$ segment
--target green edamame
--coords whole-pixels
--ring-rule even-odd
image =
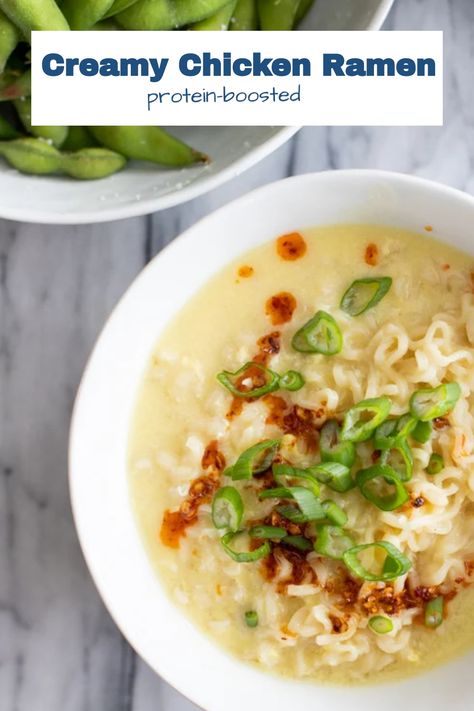
[[[62,160],[61,153],[53,146],[46,142],[36,138],[26,137],[7,142],[0,142],[0,156],[3,156],[10,165],[20,171],[25,173],[37,175],[43,175],[55,173],[60,171]]]
[[[123,168],[127,160],[122,156],[105,148],[88,148],[72,153],[63,153],[47,142],[41,139],[28,137],[5,142],[0,140],[0,156],[4,157],[11,166],[24,173],[38,175],[65,174],[78,179],[98,179],[110,176]]]
[[[241,31],[258,30],[258,15],[256,3],[256,0],[238,0],[234,13],[230,23],[229,29],[235,31]]]
[[[279,30],[292,30],[294,26],[297,13],[300,4],[300,0],[258,0],[258,10],[261,29],[270,31]]]
[[[122,27],[129,30],[172,30],[198,22],[212,16],[227,4],[229,0],[139,0],[127,10],[118,15],[117,20]]]
[[[19,31],[7,16],[0,10],[0,75],[4,70],[7,62],[11,54],[18,44],[20,37]]]
[[[61,147],[68,135],[68,128],[60,126],[31,126],[31,101],[30,97],[23,97],[13,102],[19,117],[26,131],[32,135],[52,142],[54,146]]]
[[[113,5],[114,0],[82,0],[79,2],[76,0],[65,0],[62,4],[61,9],[69,24],[71,30],[88,30],[104,18]]]
[[[65,31],[69,30],[69,26],[65,17],[54,0],[0,0],[0,8],[21,31],[24,35],[28,36],[32,30],[49,31]]]
[[[236,0],[234,0],[225,5],[215,14],[208,18],[190,26],[189,30],[210,31],[223,31],[227,30],[235,9],[236,4]]]
[[[171,135],[159,127],[151,126],[136,127],[120,126],[118,127],[90,127],[92,135],[103,145],[129,158],[147,161],[170,166],[184,166],[199,162],[207,162],[207,157]]]
[[[75,152],[85,148],[96,147],[98,144],[90,132],[86,127],[78,126],[74,126],[69,128],[68,134],[64,142],[61,147],[63,151],[71,152]]]
[[[99,147],[91,147],[72,153],[63,153],[62,169],[66,174],[77,179],[86,180],[105,178],[119,171],[126,165],[127,161],[122,155],[108,149]]]
[[[115,0],[112,5],[109,11],[104,15],[104,19],[110,18],[123,11],[127,9],[137,2],[137,0]]]

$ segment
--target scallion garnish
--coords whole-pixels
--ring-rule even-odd
[[[451,412],[458,400],[461,394],[461,389],[458,383],[453,382],[443,384],[435,388],[427,389],[422,389],[414,392],[410,399],[410,412],[416,418],[424,422],[430,420],[443,416]]]
[[[384,615],[375,615],[369,618],[368,623],[369,628],[377,634],[385,634],[390,633],[393,629],[393,623],[390,618]]]
[[[424,421],[426,422],[419,421],[416,425],[411,434],[411,437],[416,441],[422,444],[428,442],[432,435],[433,430],[433,426],[431,421]]]
[[[406,573],[411,569],[412,565],[409,559],[403,554],[392,544],[386,541],[377,541],[375,542],[356,546],[346,551],[343,556],[344,562],[352,573],[366,581],[385,581],[392,580]],[[385,559],[381,567],[380,571],[373,572],[364,566],[358,557],[367,550],[375,554],[378,550],[383,551],[386,555]]]
[[[315,476],[319,481],[335,491],[343,493],[354,487],[354,482],[348,467],[336,462],[323,462],[308,468],[309,472]]]
[[[319,496],[320,490],[319,483],[315,476],[305,469],[297,468],[287,464],[279,463],[275,463],[272,468],[273,474],[276,481],[284,486],[288,484],[288,479],[303,481],[309,483],[311,489],[316,496]]]
[[[274,526],[266,525],[260,525],[252,527],[249,531],[250,537],[260,539],[273,539],[278,540],[283,538],[287,535],[287,531],[283,528]]]
[[[406,440],[397,438],[393,446],[389,449],[383,450],[380,462],[381,464],[391,467],[398,475],[401,481],[405,482],[411,479],[413,471],[413,454]]]
[[[286,505],[276,506],[276,511],[285,518],[293,523],[298,524],[308,523],[308,520],[304,514],[302,514],[300,510],[294,506],[286,504]]]
[[[314,550],[321,555],[337,560],[341,560],[346,551],[354,548],[354,540],[342,527],[333,525],[321,525],[317,527],[317,538],[314,544]]]
[[[341,439],[345,441],[358,442],[365,441],[370,438],[375,429],[387,418],[391,407],[391,400],[387,397],[381,397],[363,400],[352,407],[346,412],[341,433]]]
[[[267,489],[260,492],[259,497],[261,500],[269,498],[281,498],[294,500],[298,506],[306,521],[316,521],[325,519],[325,513],[319,500],[311,490],[304,487],[295,486],[293,487],[279,487],[271,489]]]
[[[343,527],[346,524],[348,519],[347,515],[344,510],[333,501],[328,499],[322,502],[322,507],[326,515],[326,517],[332,524]]]
[[[435,475],[441,472],[444,468],[444,461],[442,456],[436,453],[432,453],[428,464],[425,470],[429,475]]]
[[[354,464],[356,453],[355,447],[353,443],[348,441],[342,441],[340,437],[341,429],[337,421],[332,419],[327,421],[322,427],[320,437],[320,453],[322,462],[335,462],[343,465],[349,468]]]
[[[234,480],[240,480],[251,479],[253,475],[263,472],[270,468],[272,464],[280,444],[280,440],[264,440],[254,445],[243,452],[232,467],[224,472]]]
[[[280,377],[279,385],[281,389],[289,391],[298,391],[304,386],[305,382],[303,375],[297,371],[293,370],[289,370]]]
[[[392,281],[391,277],[381,277],[377,278],[367,278],[355,280],[346,291],[341,299],[340,308],[345,312],[351,316],[357,316],[376,306],[387,293],[392,285]]]
[[[259,622],[258,613],[254,610],[248,610],[250,611],[246,611],[244,617],[246,625],[250,628],[255,628],[257,627]]]
[[[219,529],[224,528],[228,528],[235,533],[240,527],[244,510],[244,505],[240,493],[233,487],[227,486],[219,489],[215,495],[212,504],[212,519],[215,527]]]
[[[311,541],[303,536],[299,535],[287,535],[282,541],[283,543],[291,546],[301,551],[308,551],[313,550],[313,545]]]
[[[439,596],[429,601],[428,601],[425,607],[425,613],[424,618],[426,626],[433,629],[439,627],[443,621],[444,613],[444,596]]]
[[[322,311],[318,311],[303,327],[296,332],[292,339],[291,344],[294,350],[304,353],[314,353],[326,355],[333,355],[339,353],[342,348],[342,333],[335,319],[329,313]]]
[[[251,551],[237,551],[230,547],[231,542],[245,532],[243,531],[234,532],[230,531],[223,536],[220,540],[222,546],[226,553],[235,561],[240,563],[255,562],[267,556],[271,551],[271,547],[270,542],[266,541],[256,549]]]
[[[250,398],[257,398],[269,393],[279,390],[280,376],[276,373],[261,364],[253,362],[248,362],[235,372],[225,371],[220,372],[217,376],[217,380],[235,397]],[[240,382],[245,381],[245,373],[249,373],[248,379],[253,381],[253,373],[256,369],[259,373],[259,377],[265,378],[265,383],[248,389],[242,389],[236,385]]]
[[[398,475],[391,467],[384,465],[375,465],[369,468],[361,470],[356,474],[356,482],[363,496],[380,509],[384,511],[392,511],[404,504],[409,499],[409,495]],[[387,485],[393,487],[393,492],[386,494],[382,492]]]

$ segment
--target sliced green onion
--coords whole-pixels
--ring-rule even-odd
[[[246,625],[250,628],[256,628],[258,625],[259,621],[258,614],[257,612],[253,610],[248,610],[250,611],[246,611],[244,616]]]
[[[266,541],[256,549],[251,551],[244,551],[240,552],[233,549],[230,545],[233,540],[245,531],[234,532],[230,531],[223,536],[220,540],[222,546],[226,553],[235,561],[241,563],[254,562],[267,556],[271,551],[271,547],[270,542]]]
[[[428,601],[425,607],[425,625],[430,628],[436,628],[441,625],[443,621],[444,613],[444,600],[443,596],[439,596],[429,601]]]
[[[366,581],[388,581],[405,574],[410,570],[412,566],[411,561],[392,544],[386,541],[377,541],[375,542],[356,546],[346,551],[343,556],[344,562],[352,573]],[[387,554],[382,568],[379,572],[372,572],[363,566],[359,559],[360,553],[372,549],[381,549]]]
[[[305,380],[302,374],[297,371],[289,370],[280,377],[280,388],[289,391],[296,391],[301,389],[305,385]]]
[[[343,527],[347,523],[348,519],[347,515],[344,510],[340,507],[333,501],[328,499],[322,502],[322,507],[326,515],[326,517],[332,524]]]
[[[217,380],[230,392],[236,397],[249,398],[256,398],[275,391],[279,389],[280,377],[277,373],[267,368],[261,364],[253,362],[248,362],[235,372],[225,371],[220,372],[217,376]],[[250,369],[256,369],[262,373],[266,379],[266,383],[249,390],[245,390],[239,389],[235,383]]]
[[[407,438],[417,424],[417,420],[408,413],[398,418],[393,418],[385,420],[382,424],[377,427],[374,433],[374,447],[378,450],[384,450],[392,448],[399,442]]]
[[[295,548],[301,551],[306,551],[313,550],[313,545],[311,541],[303,536],[299,535],[289,535],[284,538],[282,542]]]
[[[343,556],[346,551],[354,548],[354,539],[339,526],[323,525],[317,526],[317,538],[314,544],[314,550],[321,555],[334,559],[339,560],[343,559]]]
[[[228,528],[235,533],[240,527],[244,510],[244,505],[240,493],[233,487],[227,486],[219,489],[215,495],[212,504],[212,519],[215,527],[219,529],[224,528]]]
[[[405,482],[410,480],[412,478],[413,470],[413,455],[410,447],[405,439],[396,439],[395,444],[389,449],[383,451],[380,462],[383,465],[391,467],[398,475],[401,481]]]
[[[251,479],[253,475],[263,472],[270,468],[272,464],[280,444],[280,440],[263,440],[243,452],[231,469],[224,472],[234,480],[238,480]]]
[[[365,441],[370,438],[375,429],[387,418],[391,407],[391,400],[387,397],[378,397],[364,400],[356,404],[346,412],[341,433],[342,440],[347,440],[353,442],[360,442]]]
[[[384,511],[391,511],[397,509],[409,499],[409,495],[398,475],[391,467],[384,465],[375,465],[371,467],[360,471],[356,474],[356,482],[363,496],[380,509]],[[384,482],[394,487],[394,492],[387,494],[380,493],[375,489],[380,487]]]
[[[392,285],[392,277],[380,277],[378,278],[367,278],[355,280],[346,291],[341,299],[340,308],[351,316],[357,316],[376,306],[387,293]]]
[[[444,461],[442,456],[436,453],[432,453],[429,461],[428,465],[425,470],[429,475],[435,475],[441,472],[444,468]]]
[[[294,479],[309,482],[311,489],[316,496],[319,496],[320,490],[319,482],[314,475],[307,470],[290,466],[292,465],[278,463],[273,465],[272,469],[275,480],[280,484],[287,485],[287,479]]]
[[[315,476],[319,481],[335,491],[343,493],[354,487],[354,482],[348,467],[336,462],[323,462],[319,464],[309,467],[309,472]]]
[[[305,521],[313,521],[322,520],[326,517],[319,500],[312,491],[304,487],[295,486],[293,487],[280,487],[272,489],[268,489],[260,492],[259,499],[276,498],[282,498],[293,499],[298,506],[301,512],[305,517]]]
[[[418,421],[414,429],[411,434],[412,438],[416,441],[423,444],[429,441],[432,435],[433,431],[433,426],[431,421],[424,421],[426,422]]]
[[[285,518],[293,523],[298,524],[308,523],[307,517],[303,515],[299,509],[294,506],[288,505],[284,505],[276,507],[276,511]]]
[[[356,455],[356,450],[354,444],[348,441],[342,441],[340,437],[341,429],[337,421],[333,419],[327,421],[322,427],[320,435],[320,453],[322,462],[336,462],[350,468],[354,463]]]
[[[392,620],[388,617],[383,615],[376,615],[369,618],[368,625],[372,631],[378,634],[387,634],[393,630],[393,624]]]
[[[266,539],[282,539],[287,535],[287,531],[283,528],[274,526],[259,525],[254,527],[249,530],[249,534],[251,538]]]
[[[461,389],[457,382],[451,382],[439,386],[435,388],[419,390],[413,393],[410,399],[410,411],[413,416],[423,422],[437,418],[445,415],[452,411],[461,394]]]
[[[343,342],[341,330],[333,317],[325,311],[318,311],[303,327],[296,332],[292,339],[291,344],[294,350],[304,353],[317,353],[325,355],[334,355],[341,351]]]

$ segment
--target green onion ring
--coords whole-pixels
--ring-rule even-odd
[[[461,389],[458,383],[454,382],[450,382],[441,385],[435,388],[418,390],[413,393],[410,399],[410,411],[413,416],[419,420],[426,421],[441,417],[451,412],[458,400],[461,394]]]
[[[354,444],[348,441],[342,441],[340,437],[341,433],[341,428],[336,420],[332,419],[326,422],[321,429],[319,447],[320,445],[320,453],[322,462],[335,462],[343,465],[349,468],[354,464],[356,456],[356,452]]]
[[[341,435],[341,439],[353,442],[360,442],[368,440],[379,425],[388,417],[392,403],[388,397],[380,397],[363,400],[356,404],[347,411],[345,415]]]
[[[425,613],[424,618],[426,626],[432,629],[439,627],[442,624],[444,616],[444,596],[439,596],[429,601],[428,601],[425,607]]]
[[[343,340],[341,331],[335,319],[329,314],[323,311],[318,311],[306,324],[296,332],[292,339],[291,344],[294,350],[305,353],[328,355],[335,355],[341,351]]]
[[[230,543],[238,536],[245,532],[243,531],[234,532],[230,531],[223,536],[220,540],[222,546],[226,553],[235,561],[241,563],[248,563],[257,561],[267,556],[271,551],[271,547],[270,542],[266,541],[256,549],[252,551],[237,552],[230,547]]]
[[[378,634],[385,634],[390,633],[393,629],[393,624],[392,620],[388,617],[384,615],[375,615],[370,617],[368,621],[368,625],[371,630]]]
[[[264,440],[254,445],[246,450],[240,455],[235,464],[224,472],[228,476],[235,480],[245,480],[250,479],[256,474],[261,473],[270,468],[280,444],[280,440]]]
[[[319,464],[309,467],[308,471],[316,477],[319,481],[335,491],[343,493],[354,487],[354,482],[352,476],[348,467],[336,462],[323,462]]]
[[[214,526],[219,529],[223,528],[227,528],[234,532],[238,530],[242,521],[244,507],[242,499],[240,494],[236,488],[230,486],[226,486],[219,489],[214,496],[212,504],[212,518]]]
[[[349,287],[344,294],[340,303],[340,308],[349,315],[354,317],[359,315],[376,306],[388,292],[392,284],[392,277],[380,277],[378,278],[366,278],[355,280]]]
[[[409,499],[409,495],[396,471],[388,466],[381,464],[359,471],[356,475],[356,482],[363,496],[378,508],[384,511],[391,511],[396,509],[403,505]],[[370,485],[372,481],[381,478],[388,484],[394,486],[394,493],[386,495],[380,495],[373,491]]]
[[[247,362],[241,368],[234,372],[226,371],[222,371],[216,376],[218,381],[235,397],[250,398],[257,398],[269,393],[271,393],[279,389],[280,385],[280,377],[278,374],[259,363],[251,362]],[[240,376],[244,375],[250,368],[259,370],[266,376],[267,380],[266,384],[246,391],[238,389],[234,384],[233,380],[238,380]]]
[[[412,565],[411,561],[392,544],[386,541],[377,541],[372,543],[364,544],[356,546],[346,551],[343,555],[344,563],[351,572],[358,577],[364,580],[372,582],[392,580],[407,573],[411,569]],[[358,557],[362,551],[372,549],[383,549],[387,555],[382,570],[378,573],[373,573],[363,566]]]
[[[249,533],[250,537],[260,539],[282,539],[287,535],[287,531],[283,528],[274,526],[259,525],[253,527],[249,529]]]
[[[293,370],[288,370],[287,372],[280,376],[280,380],[279,384],[280,388],[291,392],[300,390],[305,384],[305,380],[302,374],[297,371]]]

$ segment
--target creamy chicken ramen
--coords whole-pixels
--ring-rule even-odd
[[[474,567],[474,259],[427,236],[375,225],[339,225],[283,235],[249,252],[214,276],[172,321],[156,345],[139,394],[130,440],[130,478],[133,503],[149,556],[169,594],[204,631],[237,657],[284,676],[340,682],[378,680],[409,675],[452,657],[474,645],[473,619],[474,597],[470,589]]]

